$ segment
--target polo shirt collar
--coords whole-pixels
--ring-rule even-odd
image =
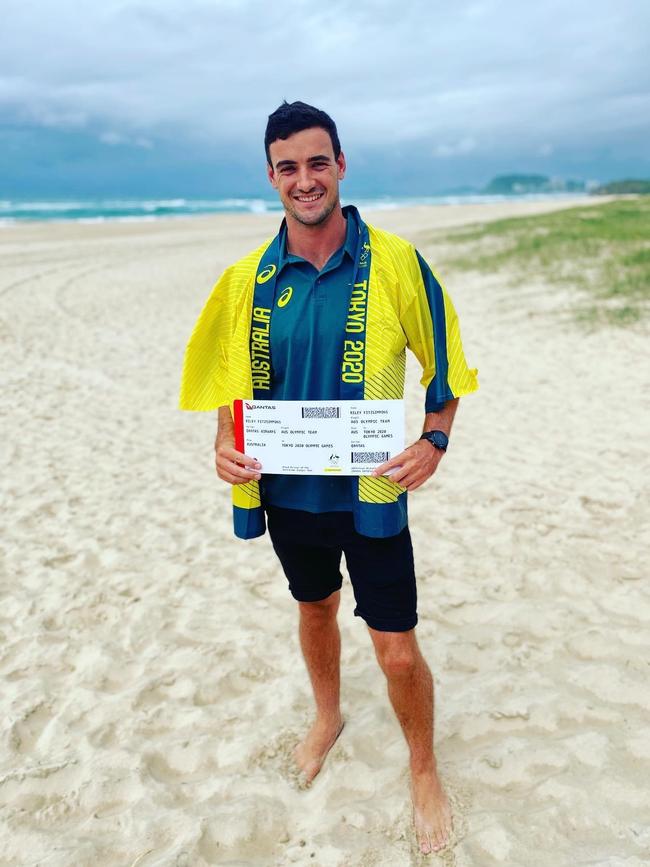
[[[356,253],[359,231],[358,221],[359,217],[357,209],[352,206],[345,206],[342,210],[347,223],[345,240],[343,246],[332,255],[337,265],[346,253],[353,261]],[[287,234],[286,219],[283,219],[279,233],[279,246],[278,273],[288,264],[306,261],[301,258],[287,252]],[[338,255],[341,250],[342,254]]]

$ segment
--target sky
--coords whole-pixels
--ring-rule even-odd
[[[284,100],[301,99],[327,111],[335,119],[349,167],[343,194],[428,196],[466,186],[480,188],[497,174],[520,172],[599,181],[628,177],[650,177],[650,4],[645,0],[547,0],[535,4],[514,0],[333,0],[320,4],[298,0],[104,0],[96,4],[67,0],[0,0],[0,196],[274,196],[265,175],[263,138],[267,115]]]

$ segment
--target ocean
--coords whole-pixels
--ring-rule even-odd
[[[54,200],[0,200],[0,224],[5,226],[33,221],[75,221],[79,222],[128,221],[149,221],[165,218],[217,213],[258,213],[281,212],[282,208],[278,199],[249,198],[195,199],[186,198],[156,199],[100,198],[96,199]],[[386,196],[370,197],[360,197],[349,201],[362,209],[381,208],[395,208],[404,206],[494,202],[516,199],[537,200],[575,198],[581,193],[551,193],[527,194],[513,196],[472,194],[460,195],[447,195],[413,198],[406,197],[398,198]]]

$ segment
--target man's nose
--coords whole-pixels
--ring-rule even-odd
[[[298,188],[303,192],[309,192],[315,186],[310,167],[306,166],[298,169]]]

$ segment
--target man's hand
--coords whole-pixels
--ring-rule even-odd
[[[218,431],[215,443],[215,464],[218,477],[231,484],[242,484],[254,479],[258,481],[261,477],[261,464],[254,459],[234,449],[234,427],[229,406],[219,407],[219,422]]]
[[[426,440],[419,440],[404,451],[378,467],[370,474],[374,477],[385,475],[391,469],[399,467],[388,475],[390,481],[398,483],[408,491],[412,491],[418,488],[431,477],[436,470],[444,452],[436,448]]]
[[[371,475],[375,477],[384,475],[393,468],[398,467],[387,476],[392,481],[398,483],[408,491],[413,491],[426,482],[435,472],[445,452],[435,447],[429,441],[420,439],[400,454],[376,468]],[[459,399],[455,398],[446,402],[440,410],[435,412],[430,412],[425,415],[424,431],[440,430],[448,436],[450,432],[458,405]]]
[[[224,443],[220,444],[218,438],[215,447],[215,463],[217,474],[221,479],[231,484],[242,484],[252,479],[259,480],[261,476],[261,464],[254,459],[234,449],[234,442],[228,444]]]

